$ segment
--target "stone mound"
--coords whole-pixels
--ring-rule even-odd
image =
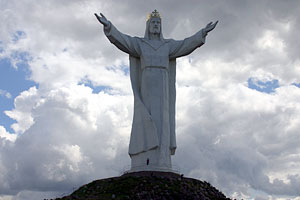
[[[145,172],[128,173],[119,177],[115,177],[104,179],[94,181],[81,187],[68,196],[55,199],[58,200],[107,200],[105,199],[121,200],[125,199],[144,200],[192,200],[197,199],[202,200],[229,200],[225,195],[212,186],[207,182],[185,177],[178,174],[167,172]]]

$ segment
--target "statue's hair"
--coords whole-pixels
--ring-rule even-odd
[[[150,39],[150,24],[153,18],[154,20],[154,17],[153,17],[150,18],[150,19],[146,21],[146,29],[145,33],[144,38],[149,39]],[[160,23],[160,37],[159,37],[162,42],[164,40],[162,32],[162,23]],[[161,18],[157,18],[160,19],[161,22]]]

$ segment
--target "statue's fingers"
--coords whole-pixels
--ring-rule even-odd
[[[218,23],[218,20],[217,20],[214,25],[215,27]]]
[[[101,13],[100,12],[101,18],[102,16],[105,20],[107,18]]]
[[[94,15],[98,18],[100,17],[96,14],[98,13],[94,13]]]

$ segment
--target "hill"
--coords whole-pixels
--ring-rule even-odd
[[[115,177],[104,179],[94,181],[81,187],[68,196],[55,199],[58,200],[102,200],[111,199],[120,200],[126,199],[145,200],[149,199],[155,200],[159,200],[163,199],[168,200],[191,200],[195,199],[204,200],[229,200],[226,196],[208,183],[196,179],[183,177],[182,175],[168,172],[145,172],[128,173],[119,177]]]

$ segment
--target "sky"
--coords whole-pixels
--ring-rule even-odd
[[[300,200],[300,61],[299,57],[300,41],[300,3],[295,0],[186,0],[116,0],[112,1],[98,0],[23,0],[0,0],[0,200],[29,200],[60,197],[93,180],[120,175],[130,167],[130,158],[127,154],[133,113],[133,99],[128,71],[128,55],[115,48],[104,35],[102,25],[96,20],[94,13],[102,12],[120,31],[132,36],[144,37],[147,14],[156,9],[162,14],[162,30],[165,38],[180,40],[192,35],[206,26],[209,22],[219,20],[217,27],[207,35],[206,44],[188,56],[177,59],[177,77],[176,122],[177,148],[176,155],[172,157],[173,167],[185,176],[207,181],[231,198],[261,200]]]

